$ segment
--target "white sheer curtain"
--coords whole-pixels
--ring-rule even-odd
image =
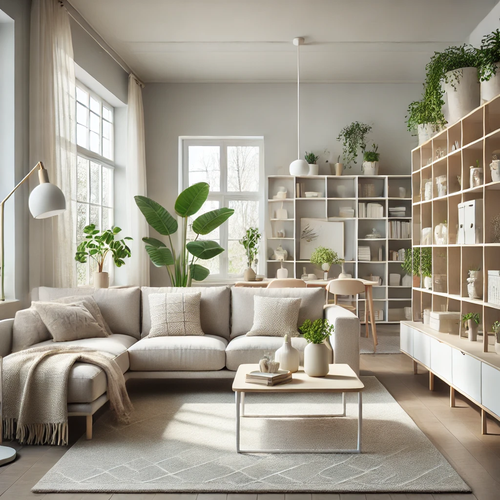
[[[150,261],[141,238],[149,235],[149,227],[144,217],[135,204],[134,196],[139,195],[147,196],[145,141],[144,114],[142,95],[142,85],[132,73],[129,78],[127,123],[128,127],[127,139],[128,143],[127,160],[127,201],[129,226],[128,233],[134,240],[129,243],[132,255],[125,267],[127,271],[127,283],[130,285],[149,286],[150,280]]]
[[[74,223],[75,209],[75,184],[74,179],[76,166],[75,83],[73,48],[68,13],[57,0],[33,0],[31,10],[30,59],[30,164],[34,165],[41,160],[48,171],[50,181],[60,187],[66,196],[67,208],[63,215],[42,221],[30,219],[30,287],[42,285],[61,287],[73,286],[75,282],[75,266],[74,262],[75,248]]]

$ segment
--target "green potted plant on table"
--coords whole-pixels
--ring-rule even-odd
[[[480,323],[480,317],[479,313],[474,313],[470,312],[462,315],[462,322],[465,326],[468,333],[468,341],[477,341],[478,327]]]
[[[133,240],[129,236],[119,240],[114,238],[121,232],[121,228],[115,227],[103,231],[97,230],[95,224],[86,225],[83,231],[86,236],[84,240],[78,246],[75,256],[75,260],[80,263],[86,263],[88,258],[93,259],[97,264],[97,270],[93,276],[93,284],[95,288],[107,288],[109,285],[109,274],[103,271],[106,258],[110,253],[117,268],[125,264],[124,259],[131,256],[130,248],[126,245],[126,240]]]
[[[201,209],[208,197],[209,191],[209,185],[203,181],[189,187],[180,193],[176,200],[174,208],[177,215],[182,218],[180,247],[177,252],[172,241],[172,236],[178,230],[178,222],[166,209],[152,199],[142,196],[135,196],[135,202],[151,227],[163,236],[167,236],[167,244],[158,239],[144,236],[143,240],[146,244],[146,250],[153,264],[158,267],[166,267],[172,287],[190,287],[193,279],[197,281],[203,281],[210,273],[209,269],[197,263],[198,260],[208,260],[222,253],[224,249],[215,241],[207,240],[200,240],[199,237],[207,235],[220,226],[234,213],[234,209],[222,208],[207,212],[197,217],[192,223],[191,229],[196,236],[193,241],[187,241],[188,227],[188,219],[194,215]]]
[[[492,330],[495,335],[495,350],[497,354],[500,354],[500,321],[495,321],[492,325]]]
[[[364,175],[378,175],[379,165],[379,161],[380,153],[378,153],[378,145],[372,144],[371,151],[363,151],[363,158],[362,171]]]
[[[497,29],[491,33],[486,35],[482,38],[478,56],[478,69],[480,84],[481,100],[483,103],[488,101],[500,94],[500,76],[498,72],[500,68],[500,29]]]
[[[259,240],[261,239],[261,235],[256,227],[251,227],[247,229],[245,235],[239,242],[244,247],[247,259],[247,268],[244,272],[244,281],[254,281],[256,277],[256,273],[252,268],[252,264],[255,262],[257,265],[258,259],[257,259],[259,244]]]
[[[315,153],[308,153],[306,150],[305,155],[305,161],[308,163],[309,167],[309,171],[308,175],[318,175],[319,171],[319,167],[317,163],[319,156],[314,154]]]
[[[360,152],[363,153],[366,149],[366,136],[373,128],[369,125],[356,121],[341,129],[341,130],[337,137],[338,141],[342,142],[342,152],[343,162],[347,169],[352,167],[351,163],[357,164],[357,158]]]
[[[334,332],[334,326],[325,319],[317,319],[313,321],[306,319],[299,329],[308,343],[304,350],[304,370],[306,374],[312,377],[322,377],[327,375],[329,371],[329,350],[325,342]]]
[[[324,275],[323,279],[328,281],[328,275],[330,268],[333,264],[343,265],[344,259],[340,258],[337,253],[333,250],[325,247],[317,247],[311,255],[310,260],[311,263],[321,266],[322,270],[324,271]]]

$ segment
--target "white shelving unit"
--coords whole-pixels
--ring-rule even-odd
[[[382,312],[378,323],[396,323],[405,319],[404,308],[411,307],[411,286],[389,286],[389,274],[398,274],[404,276],[400,260],[388,261],[389,252],[411,248],[411,233],[408,238],[389,238],[389,224],[393,221],[409,222],[411,227],[412,216],[411,175],[382,175],[374,176],[352,175],[335,176],[327,175],[296,177],[288,175],[270,175],[268,179],[267,194],[267,225],[265,233],[266,274],[270,279],[275,277],[281,262],[271,259],[278,244],[288,251],[288,259],[283,263],[289,272],[289,277],[301,277],[304,267],[307,273],[314,273],[319,278],[323,278],[323,270],[300,257],[300,222],[303,217],[344,222],[345,271],[355,277],[379,276],[382,281],[381,285],[373,288],[374,309]],[[359,218],[359,203],[379,203],[383,208],[383,217]],[[358,261],[358,246],[370,246],[372,261]],[[360,319],[364,321],[365,299],[362,295],[357,297],[355,305]],[[405,206],[405,216],[389,218],[389,208]],[[339,217],[339,209],[347,206],[354,210],[354,217]],[[282,185],[287,191],[287,198],[282,200],[272,199]],[[310,190],[321,194],[316,199],[296,195]],[[282,207],[287,210],[287,219],[276,219],[276,211]],[[329,277],[334,278],[341,272],[340,266],[332,266]],[[381,234],[380,238],[365,238],[374,229]],[[406,196],[400,197],[400,188],[404,188]],[[284,237],[278,237],[278,231],[284,231]],[[378,261],[379,253],[381,248],[382,259]],[[301,188],[298,194],[297,185]]]

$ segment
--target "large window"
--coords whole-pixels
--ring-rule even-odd
[[[207,182],[210,186],[209,198],[196,217],[202,213],[222,207],[234,208],[235,213],[228,221],[204,238],[217,241],[226,251],[213,259],[202,264],[210,269],[212,277],[218,279],[231,279],[242,275],[246,265],[246,259],[243,247],[239,242],[249,227],[258,227],[262,233],[263,217],[260,209],[264,190],[263,185],[263,138],[228,138],[212,139],[182,138],[182,183],[183,189],[198,182]],[[194,234],[189,232],[188,237],[194,238]]]
[[[87,224],[95,224],[98,229],[108,229],[114,224],[113,200],[114,172],[113,168],[114,150],[114,108],[107,103],[81,83],[77,82],[76,96],[77,134],[77,207],[76,240],[78,245],[85,237],[83,230]],[[92,282],[92,273],[97,270],[94,262],[91,258],[87,264],[77,263],[77,281],[78,285],[88,284]],[[106,271],[113,271],[111,265]]]

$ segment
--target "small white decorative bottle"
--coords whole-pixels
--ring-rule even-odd
[[[285,334],[283,346],[276,351],[275,356],[275,360],[280,362],[280,369],[291,371],[289,372],[294,372],[298,371],[299,365],[299,354],[298,350],[293,347],[290,340],[289,336]]]

